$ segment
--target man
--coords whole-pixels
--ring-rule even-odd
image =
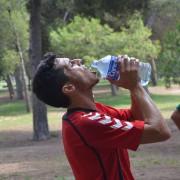
[[[99,81],[95,74],[91,72],[79,63],[80,61],[76,59],[72,61],[67,58],[59,58],[54,55],[48,55],[40,64],[34,77],[33,86],[33,90],[39,99],[52,106],[57,107],[63,107],[67,108],[67,111],[63,117],[63,123],[62,134],[65,151],[66,154],[73,171],[76,180],[132,180],[134,179],[131,172],[129,158],[127,149],[136,150],[140,144],[151,143],[167,140],[170,136],[170,132],[160,112],[151,99],[141,86],[139,82],[138,72],[139,62],[135,59],[128,60],[128,56],[121,56],[120,67],[120,81],[109,81],[118,86],[128,89],[130,92],[132,103],[130,109],[116,109],[94,101],[92,89]]]
[[[176,108],[176,110],[172,113],[171,118],[176,125],[179,129],[180,131],[180,103]]]

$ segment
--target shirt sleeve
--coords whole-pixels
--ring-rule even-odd
[[[130,109],[126,108],[126,109],[115,108],[110,106],[99,103],[96,103],[96,106],[100,108],[100,109],[104,111],[104,113],[105,113],[111,116],[112,117],[117,118],[122,120],[131,121],[133,120],[133,117]]]
[[[90,112],[92,113],[82,115],[81,118],[81,123],[79,127],[80,130],[83,135],[86,139],[88,143],[94,147],[101,149],[101,148],[106,149],[110,149],[119,147],[120,148],[135,150],[137,149],[141,139],[142,134],[144,127],[144,123],[145,122],[136,120],[132,122],[130,122],[126,121],[102,114],[98,112]]]

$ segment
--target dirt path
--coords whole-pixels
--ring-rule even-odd
[[[176,95],[180,95],[180,86],[174,85],[170,88],[168,88],[168,89],[162,86],[163,87],[157,86],[159,87],[148,87],[149,92],[153,94],[159,94],[163,95],[167,94]],[[94,92],[96,95],[107,93],[111,93],[111,92],[110,88],[106,88],[108,87],[104,88],[100,88],[96,89],[95,87]],[[125,91],[127,90],[123,89],[121,90]]]
[[[175,94],[174,95],[178,94],[176,95],[180,94],[180,86],[176,85],[171,86],[173,87],[166,89],[168,88],[162,87],[157,86],[159,87],[149,87],[149,91],[154,94],[173,94],[171,95]]]
[[[0,132],[0,137],[4,137],[8,138],[0,141],[0,180],[60,180],[64,177],[69,180],[73,178],[72,172],[67,161],[65,156],[61,139],[61,136],[58,137],[58,135],[50,140],[43,142],[34,142],[30,140],[31,132],[29,131],[17,132],[19,131],[10,132],[4,131],[6,132]],[[144,145],[139,148],[138,152],[130,152],[133,169],[134,174],[137,180],[180,180],[180,133],[171,121],[169,124],[171,128],[173,135],[171,139],[166,142],[156,144]]]

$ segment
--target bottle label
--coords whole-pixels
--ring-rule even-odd
[[[111,56],[111,58],[107,74],[107,79],[116,80],[120,79],[119,78],[119,68],[120,70],[119,65],[117,62],[118,58],[114,56]]]

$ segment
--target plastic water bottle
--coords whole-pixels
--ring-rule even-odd
[[[105,78],[109,79],[116,80],[120,79],[120,75],[119,71],[120,67],[118,66],[120,66],[118,62],[118,57],[109,55],[99,60],[94,60],[91,65],[91,67],[95,68],[100,72],[101,78]],[[140,78],[140,82],[142,86],[146,86],[149,83],[151,74],[151,65],[149,63],[145,63],[141,62],[138,64],[140,65],[138,73]]]

